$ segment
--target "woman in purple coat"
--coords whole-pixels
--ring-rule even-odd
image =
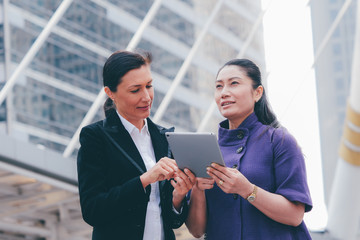
[[[297,239],[302,240],[311,239],[303,220],[304,213],[311,210],[312,204],[307,183],[304,158],[300,148],[294,138],[285,128],[281,127],[271,109],[266,97],[264,88],[261,82],[261,74],[258,67],[248,59],[235,59],[228,62],[219,70],[216,80],[215,100],[220,112],[227,119],[220,123],[218,132],[219,142],[226,166],[222,166],[215,164],[208,168],[209,179],[199,178],[191,193],[189,215],[186,222],[188,229],[196,238],[205,234],[205,239],[210,240],[224,239],[229,240],[260,240],[264,239],[279,240]]]

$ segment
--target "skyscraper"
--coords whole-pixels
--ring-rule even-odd
[[[125,48],[153,2],[140,0],[132,1],[78,1],[73,2],[59,22],[51,31],[50,35],[26,70],[20,76],[7,100],[11,102],[11,109],[6,109],[12,124],[11,131],[20,130],[33,142],[62,152],[66,145],[97,95],[102,86],[102,65],[111,52]],[[198,123],[212,100],[212,85],[215,73],[221,64],[230,59],[236,57],[261,10],[259,1],[226,1],[212,23],[183,78],[161,121],[168,125],[172,125],[191,131],[195,131]],[[152,67],[155,77],[155,101],[152,113],[156,112],[157,108],[202,29],[216,1],[171,1],[164,1],[146,30],[137,48],[151,51],[154,56]],[[27,1],[11,0],[8,13],[10,29],[9,38],[11,47],[9,68],[13,70],[22,59],[61,2],[57,0],[41,1]],[[265,69],[262,32],[260,28],[245,54]],[[100,109],[94,120],[103,117]],[[2,74],[2,84],[4,79]]]
[[[349,94],[349,86],[351,75],[356,17],[356,1],[352,1],[350,5],[340,20],[335,30],[326,44],[324,49],[315,64],[315,68],[317,83],[318,106],[320,126],[321,150],[323,164],[323,169],[325,188],[325,199],[328,202],[337,161],[338,159],[338,152],[344,124],[347,98]],[[317,52],[320,44],[324,39],[331,26],[334,22],[346,0],[318,0],[316,1],[311,1],[311,8],[313,29],[314,51]]]

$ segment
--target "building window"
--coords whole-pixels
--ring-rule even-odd
[[[336,89],[339,90],[343,90],[344,89],[344,85],[345,83],[343,79],[342,78],[338,78],[335,80],[336,84]]]
[[[341,55],[342,49],[341,50],[341,45],[339,43],[335,43],[335,45],[334,43],[332,47],[333,53],[333,54],[337,56]]]
[[[346,106],[346,96],[342,94],[338,94],[340,95],[337,95],[337,105],[340,106]]]
[[[331,21],[334,21],[338,13],[338,11],[336,8],[335,10],[331,10],[330,13],[330,17]]]
[[[341,72],[343,69],[343,65],[341,61],[335,61],[334,66],[333,68],[335,72]]]
[[[337,27],[334,32],[332,36],[332,38],[338,38],[340,35],[340,31],[339,27]]]

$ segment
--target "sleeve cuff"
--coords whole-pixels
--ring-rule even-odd
[[[178,215],[180,215],[182,213],[183,209],[183,202],[180,209],[180,211],[177,211],[175,207],[174,206],[173,204],[172,207],[173,212],[177,214]]]

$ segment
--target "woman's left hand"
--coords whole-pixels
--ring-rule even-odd
[[[196,178],[194,174],[188,169],[184,169],[184,172],[179,169],[175,172],[174,180],[171,180],[171,183],[174,188],[173,193],[173,203],[175,208],[177,208],[177,206],[180,206],[182,201],[186,195],[192,188],[196,182]]]
[[[241,172],[234,168],[230,168],[222,166],[218,164],[213,163],[210,165],[212,166],[207,168],[207,171],[210,176],[214,179],[217,184],[225,193],[229,193],[238,194],[244,198],[248,196],[249,192],[251,193],[253,186],[248,180]]]

